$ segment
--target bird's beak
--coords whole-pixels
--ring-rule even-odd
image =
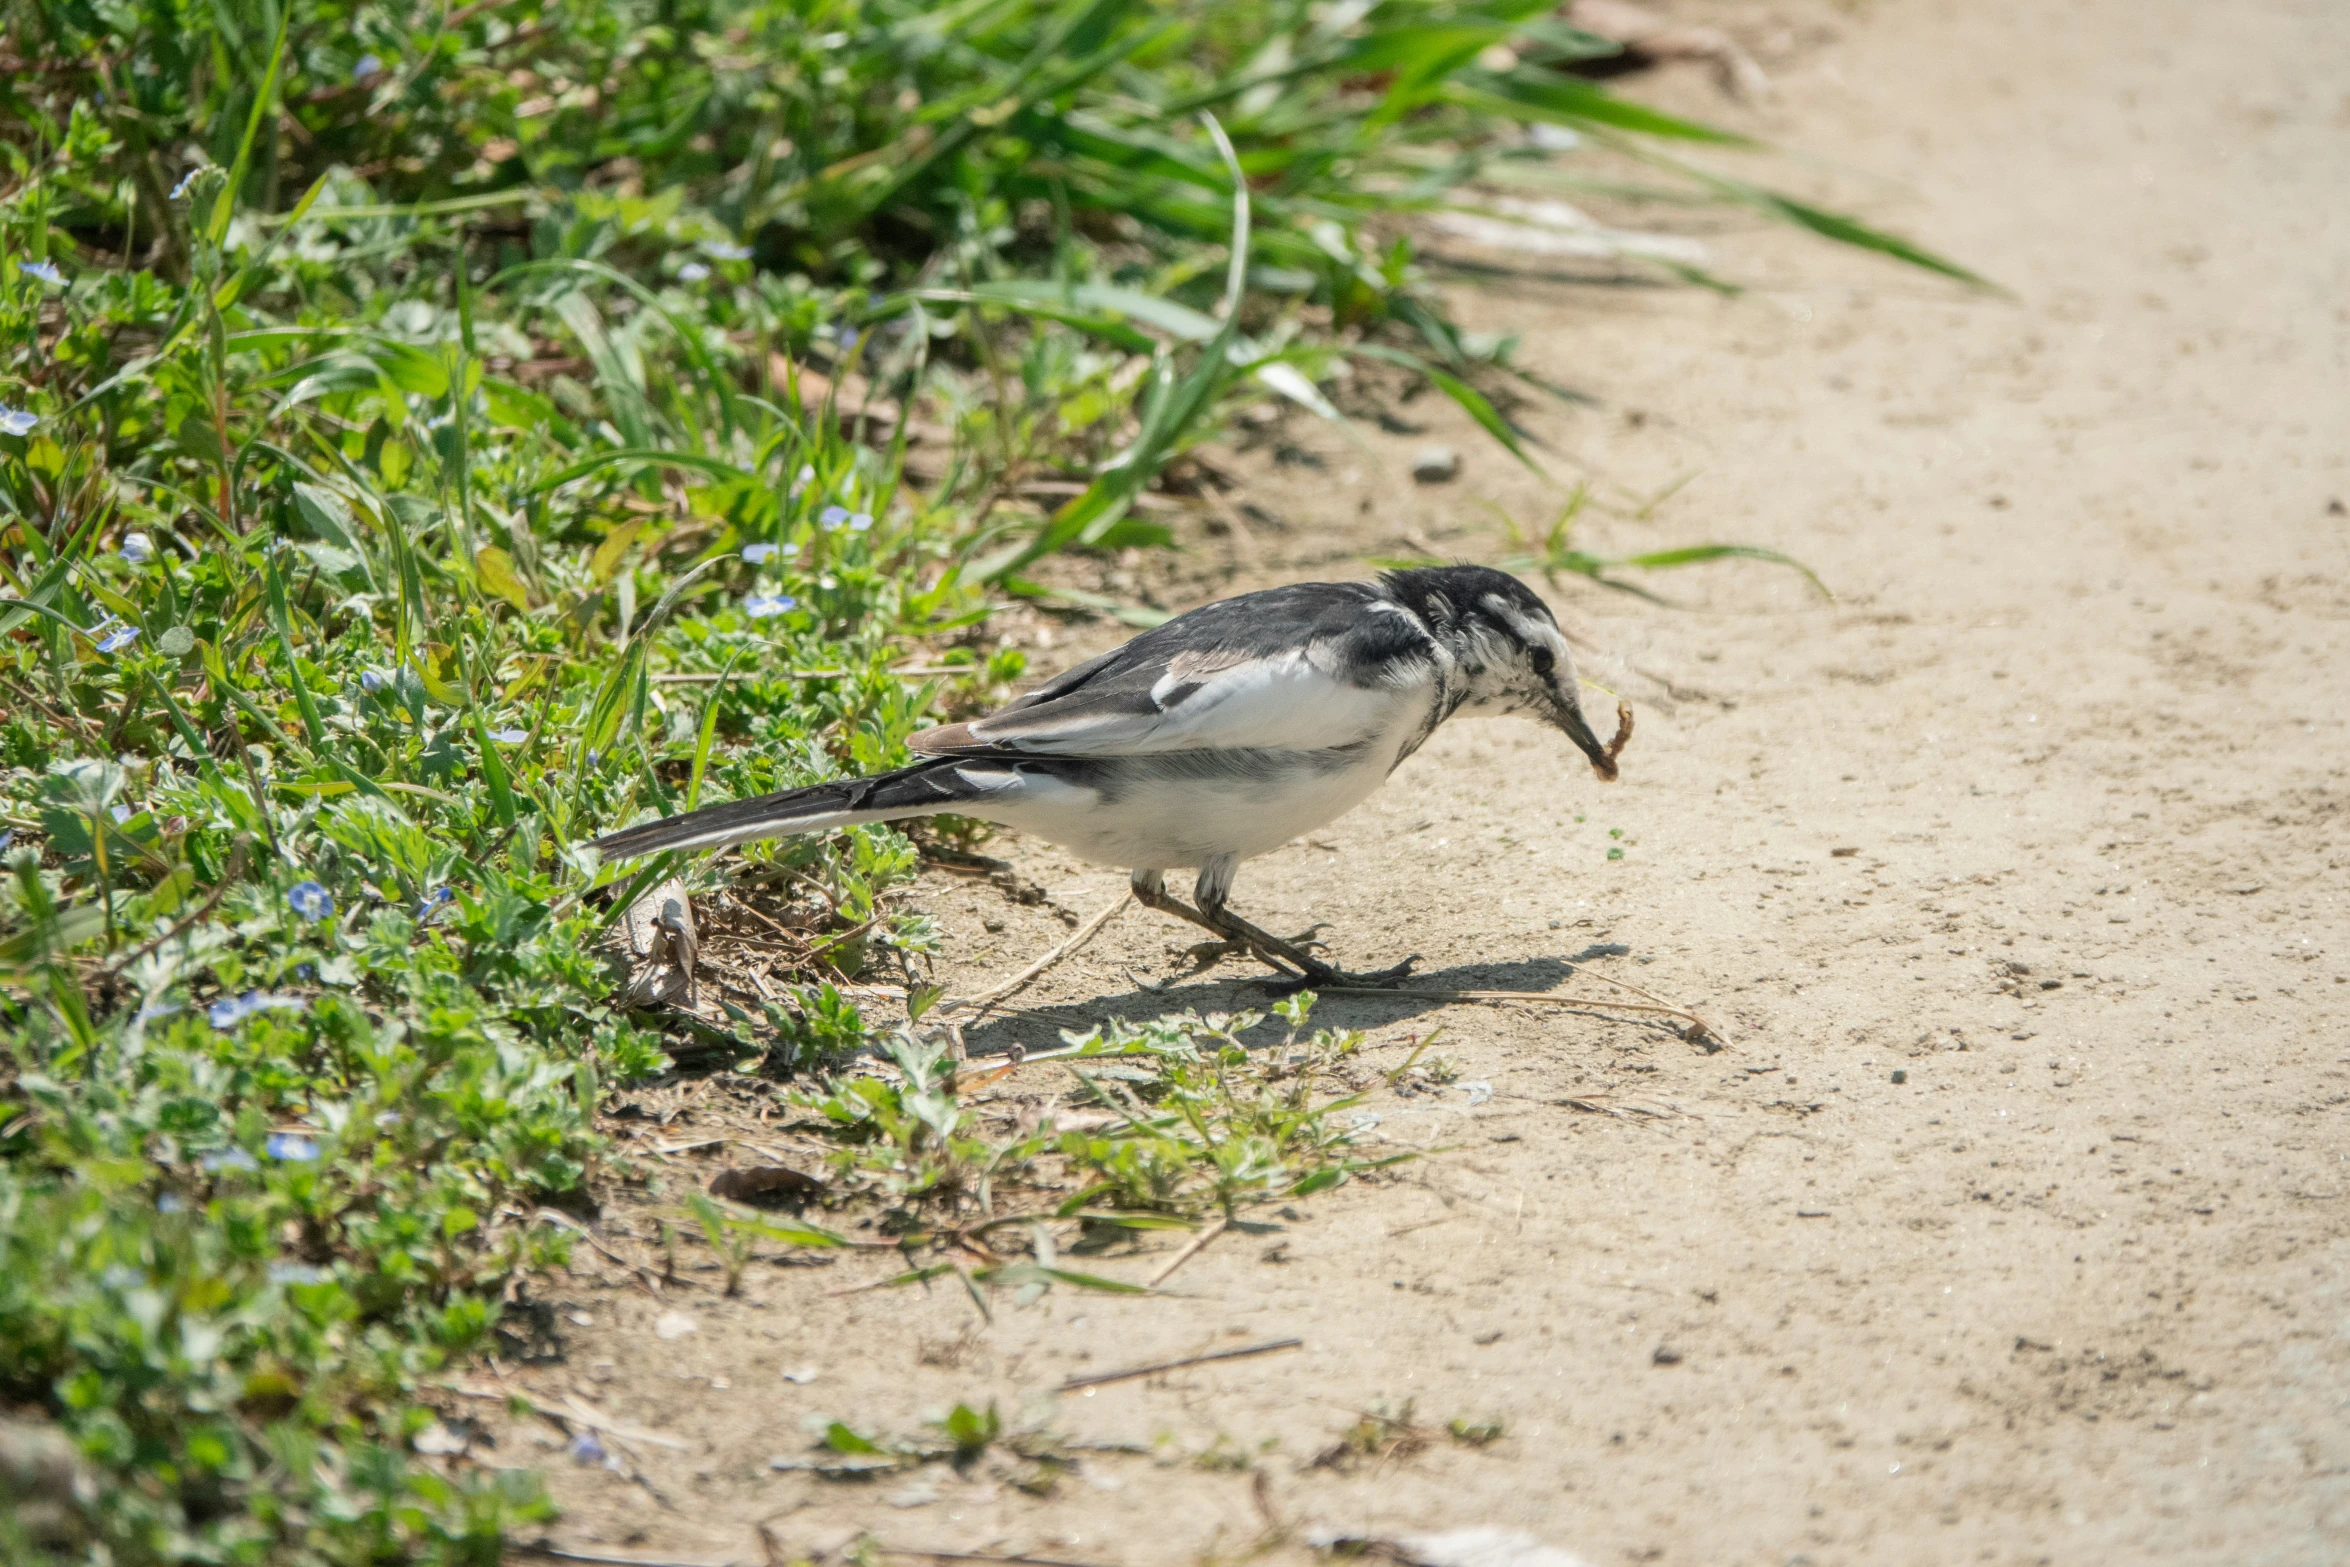
[[[1597,776],[1603,781],[1614,781],[1618,775],[1616,753],[1621,747],[1621,741],[1615,746],[1604,745],[1591,729],[1572,690],[1556,695],[1554,720],[1589,760]]]

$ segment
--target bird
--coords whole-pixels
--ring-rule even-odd
[[[1394,570],[1369,581],[1304,582],[1236,595],[1189,610],[980,717],[918,731],[905,742],[919,760],[891,771],[781,791],[634,825],[593,841],[606,861],[948,813],[1030,833],[1091,862],[1127,869],[1138,902],[1212,932],[1226,951],[1246,952],[1276,971],[1275,985],[1392,985],[1407,978],[1417,957],[1369,974],[1341,971],[1307,949],[1312,936],[1283,940],[1240,917],[1229,900],[1239,866],[1335,819],[1365,799],[1448,718],[1523,714],[1561,729],[1602,781],[1613,781],[1633,724],[1630,707],[1618,701],[1618,733],[1603,745],[1584,716],[1571,652],[1550,608],[1518,578],[1489,566],[1454,564]],[[1166,889],[1171,870],[1196,871],[1190,905]]]

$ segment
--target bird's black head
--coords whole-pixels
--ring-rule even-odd
[[[1616,778],[1615,755],[1593,733],[1580,707],[1577,677],[1566,642],[1548,605],[1524,583],[1507,573],[1485,566],[1455,565],[1404,570],[1387,574],[1382,581],[1394,598],[1426,623],[1454,656],[1462,697],[1456,712],[1474,717],[1523,712],[1558,725],[1587,757],[1603,781]]]

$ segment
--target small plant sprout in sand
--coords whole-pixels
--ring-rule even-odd
[[[1268,1019],[1261,1013],[1171,1015],[1138,1025],[1114,1020],[1027,1064],[1049,1102],[1024,1118],[1005,1097],[985,1091],[1004,1071],[983,1075],[970,1093],[943,1032],[924,1031],[919,1010],[867,1066],[790,1097],[831,1143],[827,1210],[866,1218],[889,1240],[860,1243],[804,1220],[781,1220],[697,1194],[689,1200],[689,1228],[712,1249],[735,1292],[760,1240],[805,1247],[887,1247],[914,1265],[875,1284],[904,1286],[954,1276],[984,1314],[999,1291],[1026,1305],[1054,1286],[1142,1294],[1252,1208],[1329,1190],[1410,1155],[1368,1153],[1360,1144],[1377,1119],[1358,1112],[1361,1091],[1383,1080],[1359,1064],[1359,1033],[1307,1029],[1314,998],[1304,993],[1277,1004],[1285,1031],[1249,1047]],[[1065,1256],[1124,1257],[1162,1230],[1190,1236],[1145,1284],[1069,1266]]]

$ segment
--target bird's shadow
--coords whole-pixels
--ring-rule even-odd
[[[1268,1012],[1279,996],[1269,989],[1270,973],[1245,971],[1236,959],[1229,970],[1217,969],[1154,989],[1141,986],[1081,1000],[1021,1007],[964,1027],[965,1047],[973,1058],[1041,1050],[1061,1044],[1063,1031],[1082,1034],[1113,1019],[1140,1023],[1166,1014]],[[1601,958],[1627,955],[1631,948],[1617,944],[1594,944],[1570,956],[1471,963],[1417,972],[1396,991],[1351,990],[1318,996],[1312,1017],[1317,1025],[1364,1029],[1389,1025],[1459,1003],[1448,998],[1412,992],[1501,990],[1550,993],[1559,990],[1577,975],[1577,965]],[[1275,1043],[1287,1032],[1286,1025],[1271,1017],[1241,1038],[1250,1045]]]

